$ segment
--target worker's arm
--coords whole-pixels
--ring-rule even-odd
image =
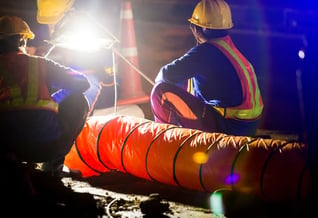
[[[156,83],[161,81],[168,82],[176,84],[184,83],[185,82],[199,72],[206,69],[204,57],[205,59],[207,56],[205,49],[206,50],[203,46],[196,46],[192,48],[189,51],[179,58],[173,61],[162,67],[161,68],[155,80]]]
[[[85,92],[90,86],[87,78],[86,75],[68,67],[64,66],[53,61],[48,59],[44,59],[45,61],[45,65],[47,74],[47,78],[48,86],[52,88],[59,89],[64,89],[72,93],[80,92],[81,93]]]

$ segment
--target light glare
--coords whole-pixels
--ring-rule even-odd
[[[56,30],[56,37],[49,42],[49,43],[59,47],[67,48],[67,49],[84,51],[89,52],[93,52],[104,48],[108,49],[112,47],[116,40],[104,31],[103,30],[100,25],[96,25],[91,19],[84,19],[84,17],[72,16],[68,18],[66,23],[61,26],[60,30]]]
[[[194,156],[192,157],[195,163],[201,164],[206,163],[208,159],[208,155],[206,153],[202,152],[196,152],[192,155]]]
[[[224,215],[224,210],[222,200],[222,194],[219,192],[214,192],[210,198],[210,207],[212,212],[217,215]]]
[[[305,58],[305,54],[304,50],[299,50],[298,55],[300,59],[304,59]]]

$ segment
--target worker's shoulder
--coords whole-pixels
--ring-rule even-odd
[[[216,46],[213,44],[209,42],[205,42],[203,43],[196,45],[198,46],[192,47],[195,49],[199,51],[202,51],[213,52],[217,50],[218,50]]]
[[[67,70],[69,70],[69,67],[65,66],[62,64],[52,59],[42,56],[38,56],[34,55],[35,56],[31,56],[29,57],[37,59],[39,63],[45,65],[46,67],[53,68],[59,68]]]
[[[196,53],[197,55],[206,57],[209,56],[222,56],[222,55],[219,49],[214,45],[208,42],[204,42],[204,43],[199,44],[195,46],[191,49],[190,53]]]

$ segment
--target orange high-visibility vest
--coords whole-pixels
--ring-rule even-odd
[[[235,46],[229,36],[227,36],[222,38],[209,41],[212,44],[218,48],[230,61],[233,65],[236,71],[238,76],[241,83],[243,98],[242,102],[239,106],[231,107],[226,108],[213,106],[213,108],[226,118],[241,119],[257,119],[261,115],[263,108],[263,103],[257,80],[255,72],[253,67],[251,64],[241,53]]]
[[[17,78],[12,74],[15,72],[10,72],[0,63],[0,110],[6,110],[35,109],[42,109],[51,110],[57,112],[58,110],[58,104],[54,102],[50,95],[46,84],[45,77],[45,73],[44,69],[40,70],[38,60],[37,58],[30,57],[26,56],[28,59],[29,66],[20,71],[29,71],[21,74],[28,78],[21,78],[21,82],[23,80],[27,81],[27,83],[20,83],[13,78]]]

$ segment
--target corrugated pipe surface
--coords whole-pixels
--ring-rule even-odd
[[[192,129],[183,128],[173,125],[156,123],[147,119],[128,116],[95,116],[90,117],[66,158],[65,165],[72,169],[80,170],[84,177],[95,176],[115,169],[142,178],[198,191],[211,192],[221,188],[230,188],[247,193],[256,194],[271,201],[300,200],[307,198],[310,192],[309,168],[307,166],[307,146],[302,143],[280,140],[257,138],[242,136],[233,136],[220,133],[210,133]]]

